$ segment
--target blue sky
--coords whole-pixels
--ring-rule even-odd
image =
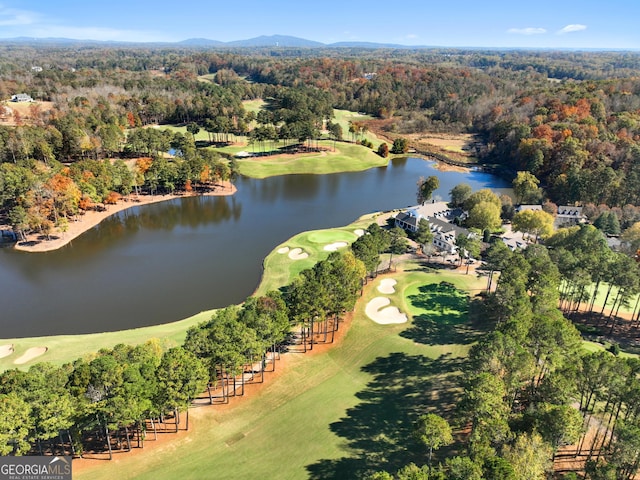
[[[640,49],[640,0],[537,0],[532,1],[478,0],[368,0],[317,0],[190,0],[186,1],[110,0],[95,2],[91,0],[0,0],[0,39],[19,36],[131,41],[177,41],[197,37],[223,41],[241,40],[261,35],[290,35],[327,43],[342,41],[361,41],[436,46]]]

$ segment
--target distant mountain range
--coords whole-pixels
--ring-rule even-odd
[[[386,48],[400,48],[404,49],[421,48],[431,48],[424,46],[412,46],[393,44],[366,42],[340,42],[328,44],[292,36],[282,35],[273,35],[267,36],[263,35],[255,38],[226,42],[203,38],[192,38],[178,42],[133,42],[86,40],[63,38],[48,38],[20,37],[0,39],[0,43],[17,43],[47,45],[75,45],[80,44],[103,45],[133,45],[184,46],[188,47],[239,48],[279,47],[292,48],[369,48],[373,49]]]
[[[534,51],[541,50],[546,51],[553,50],[576,51],[638,51],[639,49],[585,48],[536,48],[514,47],[463,47],[412,45],[355,41],[351,42],[339,42],[327,44],[298,37],[283,35],[263,35],[255,38],[226,42],[203,38],[192,38],[177,42],[140,42],[85,40],[62,38],[46,38],[26,37],[0,38],[0,44],[14,44],[18,43],[30,45],[73,46],[83,45],[128,47],[126,46],[148,47],[227,48],[305,48],[309,49],[318,48],[392,49],[440,49],[490,51],[514,51],[519,50]]]

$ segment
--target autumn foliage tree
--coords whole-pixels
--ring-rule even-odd
[[[384,158],[388,157],[389,153],[389,147],[387,143],[384,142],[380,144],[377,151],[378,155],[379,155]]]

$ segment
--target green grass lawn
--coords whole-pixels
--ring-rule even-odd
[[[596,352],[603,351],[607,350],[610,346],[610,344],[603,344],[595,342],[589,341],[584,341],[582,342],[584,350],[591,353]],[[637,358],[640,356],[637,354],[620,351],[619,356],[626,358]]]
[[[198,76],[197,79],[199,81],[207,83],[211,83],[215,78],[216,74],[214,73],[210,73],[212,74],[207,74]]]
[[[239,143],[220,147],[206,147],[216,152],[223,153],[229,155],[235,155],[242,151],[251,153],[252,149],[246,143],[246,137],[235,137]]]
[[[373,116],[345,110],[333,109],[334,117],[332,120],[333,123],[337,123],[341,125],[343,133],[343,138],[346,140],[351,140],[351,135],[349,132],[349,122],[356,122],[373,119]],[[372,132],[368,132],[363,136],[373,143],[376,150],[382,141]]]
[[[277,247],[265,258],[264,263],[265,274],[255,294],[262,295],[270,291],[289,284],[301,271],[312,267],[315,263],[328,257],[331,251],[325,251],[324,247],[335,242],[344,242],[350,245],[356,240],[358,236],[353,232],[357,229],[365,229],[373,221],[373,215],[365,215],[355,222],[345,227],[330,229],[304,232],[293,237]],[[293,260],[288,256],[288,252],[279,253],[280,249],[291,249],[300,248],[309,255],[306,259]]]
[[[389,159],[382,158],[371,149],[360,145],[326,140],[321,140],[317,143],[324,151],[316,153],[303,153],[295,155],[279,155],[238,159],[239,172],[243,175],[254,178],[263,178],[280,175],[295,174],[326,174],[353,171],[360,171],[375,167],[387,165]],[[240,152],[259,153],[259,147],[247,145],[245,137],[234,137],[237,143],[220,147],[206,147],[218,152],[233,156]],[[185,126],[167,126],[158,127],[185,134],[188,133]],[[196,141],[209,142],[209,134],[202,129],[195,137]],[[279,144],[275,143],[273,148],[277,148]]]
[[[359,121],[373,118],[371,116],[345,110],[334,109],[334,117],[332,121],[340,124],[343,130],[343,138],[346,140],[352,140],[349,131],[349,121]],[[228,154],[234,155],[242,151],[254,152],[254,148],[247,144],[247,137],[237,136],[233,136],[233,141],[238,143],[232,145],[213,148],[216,151]],[[243,105],[246,111],[252,111],[256,113],[265,105],[264,100],[260,99],[243,101]],[[333,173],[337,171],[354,171],[352,167],[347,166],[345,170],[336,170],[332,167],[326,171],[308,171],[306,166],[300,171],[286,173]],[[188,133],[185,126],[173,125],[161,125],[154,128],[166,129],[172,132]],[[342,148],[347,146],[356,147],[355,151],[362,150],[370,150],[358,145],[341,144],[340,153],[348,155],[353,153],[354,149],[348,149]],[[209,142],[209,134],[201,127],[200,132],[195,135],[195,140],[199,142]],[[374,144],[375,151],[381,142],[373,133],[367,132],[365,137]],[[216,75],[210,74],[199,77],[202,81],[208,81]],[[333,148],[333,142],[327,141],[320,142],[323,146]],[[359,171],[363,167],[356,166],[355,169]],[[379,166],[379,162],[368,167]],[[262,174],[261,179],[265,176],[272,176]],[[275,173],[272,175],[277,175],[282,173]],[[355,154],[358,157],[362,154]],[[276,149],[279,144],[275,144]],[[258,147],[254,147],[257,152]]]
[[[153,127],[162,130],[168,130],[174,133],[179,132],[179,133],[191,135],[186,129],[185,125],[181,126],[173,125],[159,125],[161,126]],[[209,142],[209,133],[201,127],[199,132],[195,136],[195,141],[205,142]]]
[[[445,415],[455,404],[459,390],[459,376],[464,367],[468,349],[476,337],[476,331],[467,336],[456,335],[455,341],[437,343],[421,335],[426,332],[413,321],[398,325],[378,325],[364,315],[366,301],[381,294],[376,290],[379,278],[370,283],[357,307],[352,323],[342,342],[325,352],[315,355],[289,353],[286,371],[266,384],[259,394],[236,400],[233,408],[200,407],[194,410],[195,426],[193,432],[158,449],[135,456],[119,455],[116,462],[104,462],[79,474],[75,478],[109,479],[114,478],[207,478],[213,475],[227,479],[268,478],[289,479],[312,478],[361,478],[366,472],[382,469],[395,470],[407,462],[427,463],[425,453],[410,436],[413,421],[423,412],[432,411]],[[432,317],[435,310],[422,308],[428,302],[420,287],[426,285],[455,284],[475,289],[476,277],[442,271],[433,273],[417,268],[392,275],[397,279],[396,292],[390,296],[393,304],[407,305],[414,319],[421,315]],[[468,308],[465,296],[454,288],[438,294],[447,305],[447,314],[456,318],[464,326]]]
[[[256,113],[257,114],[262,108],[266,103],[264,100],[260,99],[256,99],[252,100],[246,100],[242,102],[243,107],[247,112],[251,111]]]
[[[240,174],[255,178],[264,178],[272,176],[292,174],[325,174],[350,171],[360,171],[375,167],[387,165],[389,159],[384,159],[368,148],[358,145],[337,142],[335,145],[336,151],[333,151],[334,145],[333,141],[320,141],[319,145],[328,150],[318,153],[276,157],[256,157],[238,160]]]
[[[370,120],[374,118],[373,116],[367,114],[363,114],[347,110],[333,109],[334,117],[332,122],[340,124],[343,130],[343,135],[346,139],[349,134],[349,122],[357,122],[365,120]]]
[[[598,289],[595,304],[596,308],[593,309],[597,312],[600,311],[605,302],[608,288],[608,284],[601,283]],[[638,295],[631,297],[627,304],[620,307],[619,314],[631,314],[635,307]],[[613,287],[607,299],[607,304],[605,308],[605,311],[609,309],[616,298],[618,291],[618,287]],[[595,284],[592,284],[588,290],[589,296],[593,295]],[[586,306],[586,302],[583,302],[583,307]]]
[[[210,319],[212,311],[203,312],[183,320],[166,324],[122,331],[91,334],[50,336],[12,339],[0,339],[0,345],[13,344],[15,352],[11,355],[0,359],[0,371],[15,368],[26,369],[37,362],[44,361],[59,365],[63,364],[93,353],[103,348],[111,348],[119,343],[132,344],[143,343],[152,338],[157,338],[168,348],[172,346],[181,345],[184,341],[187,329],[191,326]],[[43,355],[23,365],[16,365],[12,362],[18,358],[28,349],[34,347],[47,347],[48,351]]]
[[[278,155],[238,159],[239,172],[243,175],[254,178],[264,178],[272,176],[291,174],[324,174],[351,171],[359,171],[388,164],[388,160],[380,157],[372,150],[360,145],[336,142],[334,152],[334,141],[323,140],[318,143],[325,151],[318,153],[302,153],[298,155]],[[233,137],[236,143],[217,147],[204,147],[214,151],[233,156],[241,152],[260,153],[260,147],[248,145],[246,137]],[[158,128],[191,135],[186,130],[186,126],[163,125]],[[195,136],[195,141],[207,143],[210,135],[202,128]],[[283,144],[276,143],[272,145],[268,144],[267,148],[277,148]]]

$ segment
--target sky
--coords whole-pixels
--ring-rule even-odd
[[[607,49],[640,49],[640,0],[494,0],[368,0],[241,0],[190,0],[186,1],[112,0],[103,1],[81,0],[0,0],[0,39],[23,36],[41,38],[56,37],[110,41],[155,42],[171,42],[194,38],[203,38],[222,41],[242,40],[263,35],[289,35],[325,43],[345,41],[360,41],[424,46],[461,47]]]

